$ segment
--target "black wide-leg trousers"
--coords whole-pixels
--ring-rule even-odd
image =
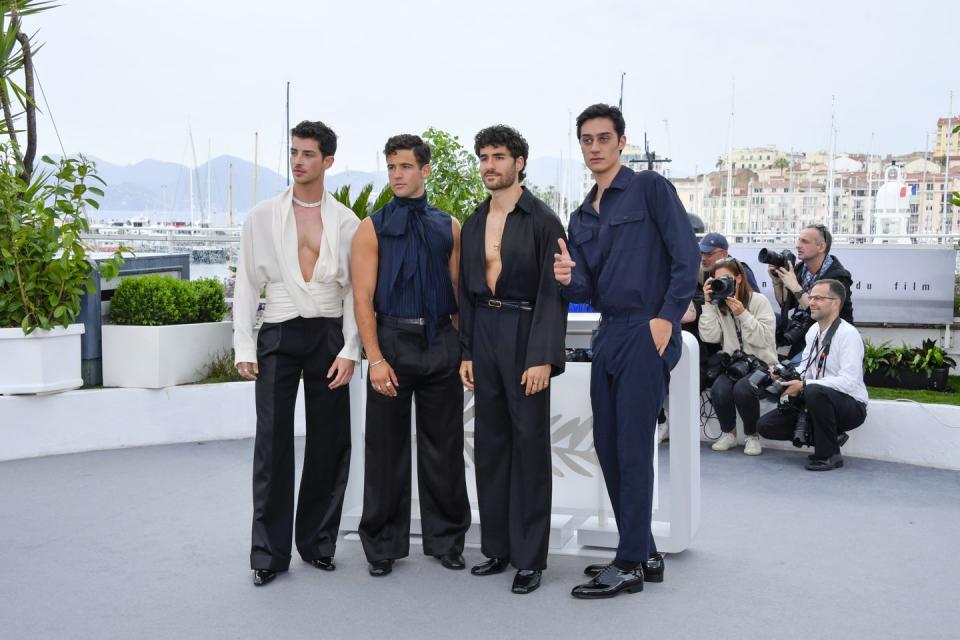
[[[358,531],[367,559],[373,561],[404,558],[409,554],[411,507],[411,404],[416,402],[416,432],[418,487],[424,555],[434,556],[462,552],[471,517],[465,482],[463,411],[463,387],[459,375],[460,351],[457,331],[449,324],[441,328],[428,345],[422,325],[389,326],[378,323],[378,338],[383,356],[397,375],[396,397],[390,397],[373,390],[368,375],[365,432],[365,472],[363,512]]]
[[[486,557],[509,559],[517,569],[546,569],[550,527],[552,488],[552,472],[549,413],[550,405],[549,388],[527,397],[520,380],[525,369],[526,350],[533,316],[532,311],[479,307],[476,312],[473,330],[473,368],[475,383],[475,437],[476,478],[481,530],[481,550]]]
[[[294,495],[295,473],[294,444],[294,412],[301,375],[303,379],[306,426],[305,452],[296,515],[296,546],[301,557],[306,561],[334,555],[348,475],[351,449],[349,391],[346,385],[331,391],[326,375],[344,344],[341,318],[298,318],[279,323],[263,323],[258,336],[258,376],[255,384],[257,420],[253,467],[253,519],[250,561],[252,569],[288,570],[291,557],[291,539],[294,533]]]

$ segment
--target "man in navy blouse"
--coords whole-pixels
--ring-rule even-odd
[[[568,232],[569,248],[561,239],[553,268],[563,296],[571,302],[590,302],[601,314],[601,321],[593,346],[591,384],[594,442],[620,535],[616,557],[610,565],[590,565],[584,572],[593,579],[574,588],[571,595],[580,598],[605,598],[643,590],[644,581],[662,582],[664,565],[651,533],[654,434],[658,415],[668,387],[670,372],[679,360],[681,349],[680,321],[696,291],[700,254],[690,222],[672,184],[654,171],[635,172],[620,163],[620,155],[626,143],[625,122],[619,108],[598,103],[587,108],[577,117],[577,132],[585,164],[597,182],[580,207],[571,214]]]
[[[424,183],[430,171],[430,149],[419,136],[404,134],[390,138],[383,149],[394,199],[360,223],[353,241],[352,277],[357,325],[369,363],[366,411],[364,500],[359,533],[372,576],[381,577],[391,573],[394,561],[409,554],[411,506],[411,404],[416,401],[417,461],[423,552],[438,558],[445,568],[457,570],[465,568],[462,552],[471,517],[465,482],[463,414],[463,388],[459,375],[460,356],[459,337],[452,321],[457,312],[456,294],[459,265],[460,227],[456,219],[429,204]]]

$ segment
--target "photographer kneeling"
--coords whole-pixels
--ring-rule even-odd
[[[845,300],[845,285],[834,279],[821,279],[814,284],[807,295],[811,317],[815,322],[806,335],[806,344],[798,370],[799,379],[782,382],[783,392],[790,401],[760,418],[757,429],[764,438],[775,440],[793,440],[796,447],[808,444],[812,437],[815,453],[809,457],[806,469],[813,471],[830,470],[843,466],[840,450],[841,434],[862,424],[866,416],[867,391],[863,381],[863,341],[858,331],[840,316]]]
[[[736,414],[740,414],[747,437],[744,452],[749,455],[760,455],[761,449],[756,427],[759,416],[759,399],[756,391],[749,383],[749,374],[759,368],[765,370],[777,362],[775,343],[775,318],[771,305],[764,295],[753,292],[746,278],[743,265],[734,258],[719,260],[715,265],[713,277],[706,280],[703,289],[705,301],[698,325],[700,337],[705,342],[720,343],[721,350],[718,361],[707,376],[712,378],[711,399],[723,432],[712,448],[716,451],[726,451],[736,445]]]

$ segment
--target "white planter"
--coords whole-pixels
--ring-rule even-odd
[[[0,328],[0,394],[22,394],[45,393],[77,388],[83,385],[81,373],[81,336],[84,332],[83,324],[73,324],[66,328],[58,327],[51,330],[37,330],[26,337],[20,328]]]
[[[162,388],[199,381],[206,376],[208,367],[213,358],[230,349],[232,345],[232,323],[228,321],[221,322],[158,326],[137,326],[103,325],[102,330],[102,351],[103,385],[109,387]]]

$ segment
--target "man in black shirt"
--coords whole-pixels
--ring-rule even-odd
[[[489,559],[471,569],[474,576],[501,573],[510,562],[518,569],[512,588],[513,593],[528,594],[539,586],[542,570],[546,567],[551,511],[552,473],[549,420],[549,378],[563,372],[565,361],[566,306],[554,281],[552,269],[558,238],[566,238],[558,215],[521,185],[529,147],[518,131],[500,124],[480,131],[474,140],[482,178],[491,195],[463,225],[460,279],[461,380],[475,395],[475,448],[477,485],[483,554]]]

